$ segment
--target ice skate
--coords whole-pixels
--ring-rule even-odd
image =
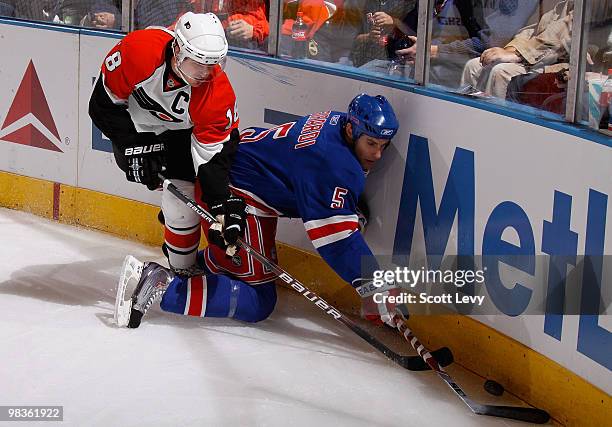
[[[171,266],[172,273],[175,275],[186,277],[188,278],[196,276],[201,276],[207,274],[208,272],[207,270],[194,264],[187,268],[176,268]]]
[[[140,324],[142,318],[147,311],[164,293],[174,276],[171,271],[154,262],[141,262],[131,256],[127,256],[124,261],[120,278],[118,285],[115,307],[115,321],[119,327],[137,328]],[[129,284],[134,284],[135,288],[130,299],[126,300],[125,297],[126,290]]]
[[[170,257],[166,243],[162,243],[162,252],[166,257],[168,261],[170,268],[175,275],[186,277],[201,276],[207,274],[208,272],[206,269],[196,264],[194,264],[187,268],[180,268],[174,267],[170,261]]]

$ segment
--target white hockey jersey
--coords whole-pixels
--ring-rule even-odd
[[[104,88],[112,101],[116,104],[127,105],[127,109],[137,132],[152,132],[158,135],[164,131],[193,128],[192,137],[192,152],[196,169],[221,150],[223,144],[229,137],[231,130],[238,127],[238,117],[235,93],[225,73],[219,70],[216,78],[200,86],[194,87],[185,84],[172,70],[170,66],[172,32],[163,28],[151,28],[130,33],[110,51],[102,65],[102,75]]]

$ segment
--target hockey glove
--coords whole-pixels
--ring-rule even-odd
[[[209,242],[223,248],[228,256],[233,256],[239,251],[236,246],[236,242],[238,238],[243,236],[246,225],[246,205],[243,199],[237,196],[231,196],[224,201],[211,204],[210,209],[211,214],[216,218],[219,223],[211,226],[208,232],[208,238]]]
[[[401,289],[394,283],[385,283],[379,287],[375,286],[373,280],[360,278],[353,281],[353,286],[359,284],[356,289],[362,299],[361,312],[361,316],[377,325],[385,324],[391,327],[395,328],[396,326],[392,319],[396,316],[400,316],[405,321],[408,317],[408,312],[405,304],[401,304],[396,300],[401,294]]]
[[[127,162],[126,177],[128,181],[140,183],[147,186],[148,190],[156,190],[161,185],[161,181],[157,174],[161,172],[165,162],[164,154],[164,145],[160,143],[146,145],[125,147],[124,152]]]

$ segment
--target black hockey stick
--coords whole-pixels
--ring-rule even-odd
[[[363,329],[342,313],[309,289],[279,266],[260,253],[247,243],[239,238],[236,245],[241,248],[271,270],[282,280],[292,288],[333,318],[342,323],[355,333],[388,358],[404,368],[413,371],[421,371],[431,369],[429,364],[419,356],[409,356],[401,355],[393,351]],[[159,176],[163,181],[164,189],[169,191],[211,225],[217,222],[214,217],[185,194],[161,174]],[[441,365],[446,366],[453,362],[453,357],[450,349],[444,347],[432,352]]]
[[[400,316],[395,315],[393,318],[397,328],[422,358],[447,384],[472,411],[474,414],[500,417],[524,421],[539,424],[543,424],[549,421],[550,416],[546,411],[537,408],[479,404],[470,399],[467,395],[461,388],[443,368],[437,359],[434,352],[430,352],[420,343],[418,339],[408,327]]]

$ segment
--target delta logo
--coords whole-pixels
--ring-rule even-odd
[[[57,146],[62,142],[47,101],[41,84],[32,60],[31,59],[0,130],[0,140],[58,152],[64,152]],[[20,126],[17,130],[6,129],[19,121]]]

